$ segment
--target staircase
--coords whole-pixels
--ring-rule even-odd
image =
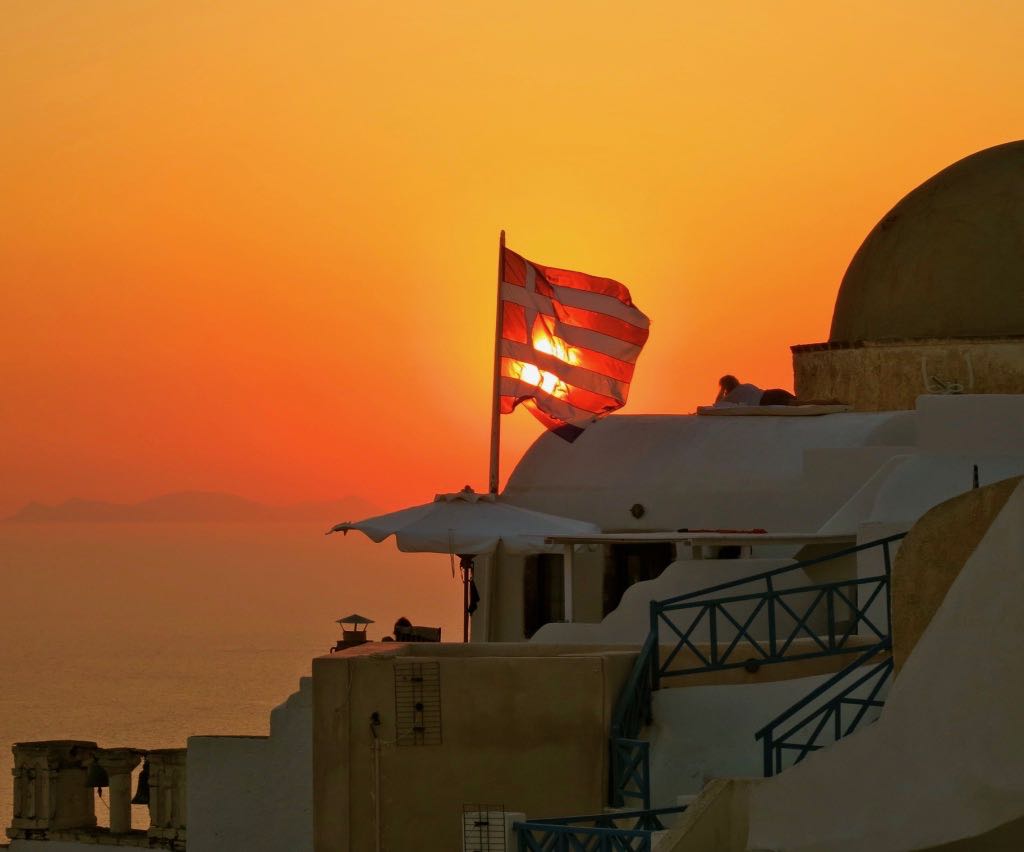
[[[755,736],[763,742],[766,778],[802,760],[808,754],[847,735],[876,716],[884,702],[878,697],[892,673],[890,617],[891,546],[907,534],[900,533],[823,556],[720,584],[650,604],[650,630],[614,708],[610,728],[609,804],[614,810],[603,814],[516,823],[519,852],[560,852],[564,850],[651,852],[654,834],[664,827],[663,818],[681,813],[685,808],[651,809],[650,744],[640,734],[652,721],[652,692],[657,689],[681,684],[693,676],[739,668],[753,672],[764,666],[823,657],[850,656],[854,659],[827,681],[759,730]],[[884,571],[881,575],[788,587],[776,584],[785,575],[877,548],[882,552]]]
[[[890,639],[870,648],[846,667],[755,733],[755,738],[764,742],[764,776],[769,777],[801,761],[810,753],[848,736],[863,723],[875,720],[885,703],[878,696],[890,679],[893,671]]]
[[[650,604],[650,631],[614,710],[610,734],[610,804],[616,808],[634,802],[650,809],[650,743],[639,738],[642,728],[651,722],[651,693],[671,680],[680,685],[690,676],[739,668],[753,672],[764,666],[822,657],[857,654],[852,661],[831,679],[756,734],[773,753],[772,772],[783,765],[774,755],[792,752],[798,761],[820,745],[825,727],[830,721],[839,738],[852,732],[881,703],[877,697],[891,671],[889,582],[891,573],[891,546],[906,535],[900,533],[823,556],[720,584]],[[786,575],[877,548],[882,552],[884,572],[878,576],[785,587],[777,584]],[[868,699],[860,696],[861,682],[854,677],[862,665],[874,660],[875,688]],[[870,701],[860,712],[839,722],[843,709],[860,701]],[[806,709],[816,715],[809,721],[796,715]],[[798,746],[790,738],[815,733]],[[821,729],[804,730],[812,722]]]

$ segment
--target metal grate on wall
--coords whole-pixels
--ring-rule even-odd
[[[505,810],[503,805],[477,804],[463,804],[463,852],[506,852]]]
[[[439,745],[442,741],[441,697],[440,690],[440,666],[438,662],[395,662],[396,741],[399,746]]]

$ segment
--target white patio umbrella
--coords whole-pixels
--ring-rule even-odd
[[[576,536],[601,533],[600,527],[591,523],[529,510],[506,503],[494,494],[478,494],[467,488],[460,492],[437,495],[433,502],[358,521],[336,524],[329,532],[360,531],[377,543],[394,534],[399,550],[406,552],[429,552],[459,555],[464,584],[464,642],[468,637],[468,609],[474,557],[493,553],[500,542],[508,552],[517,554],[560,551],[565,546],[546,544],[545,539],[551,536]],[[570,546],[564,548],[566,556],[564,570],[566,620],[572,621],[572,551]]]

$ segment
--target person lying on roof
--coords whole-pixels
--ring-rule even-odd
[[[796,397],[784,389],[778,388],[763,390],[755,385],[747,383],[741,383],[734,375],[728,374],[721,377],[719,381],[719,391],[715,401],[716,406],[722,403],[729,405],[764,406],[773,405],[795,405],[799,403]]]
[[[834,399],[822,400],[802,400],[786,390],[779,388],[763,390],[755,385],[747,383],[741,383],[734,375],[726,374],[719,381],[719,391],[713,407],[752,406],[763,406],[828,405],[842,405],[840,401]]]

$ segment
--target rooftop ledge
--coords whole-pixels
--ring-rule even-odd
[[[730,533],[708,532],[675,532],[602,533],[579,536],[552,536],[545,539],[546,543],[567,545],[574,544],[655,543],[666,542],[681,544],[685,546],[761,545],[848,544],[856,544],[856,536],[852,534],[786,533]]]
[[[816,351],[870,348],[923,346],[954,343],[981,343],[1019,342],[1024,341],[1024,335],[1008,334],[992,336],[969,336],[918,338],[882,338],[870,340],[840,341],[828,341],[813,343],[790,345],[790,351],[795,354]]]

